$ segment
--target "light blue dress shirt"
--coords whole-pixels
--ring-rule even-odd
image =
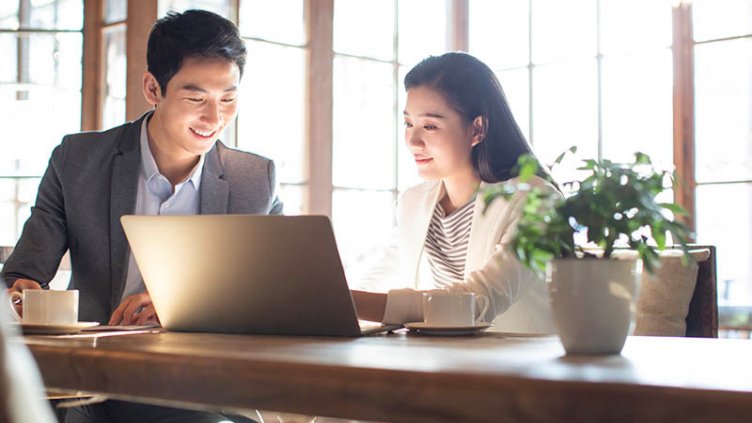
[[[141,164],[141,172],[139,173],[136,202],[134,214],[139,215],[194,215],[199,213],[200,199],[200,184],[204,159],[202,154],[198,163],[186,180],[181,182],[175,186],[174,192],[168,179],[160,173],[148,143],[147,127],[148,119],[144,119],[142,126],[140,138]],[[132,254],[129,252],[127,277],[125,286],[121,300],[131,295],[137,294],[145,291],[145,287],[139,270]]]

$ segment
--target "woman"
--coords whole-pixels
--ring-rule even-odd
[[[513,170],[520,155],[530,154],[531,150],[514,119],[496,77],[487,66],[472,56],[462,53],[448,53],[441,56],[426,58],[406,75],[405,141],[415,160],[420,176],[428,181],[404,192],[397,206],[397,232],[393,244],[387,249],[380,263],[365,278],[363,286],[376,290],[400,286],[408,288],[389,290],[388,294],[356,290],[352,292],[360,318],[388,323],[422,321],[422,293],[428,290],[466,291],[487,296],[490,304],[484,319],[494,322],[494,330],[509,332],[553,333],[546,285],[535,274],[523,266],[508,250],[520,212],[522,197],[517,196],[508,201],[496,200],[486,211],[480,193],[492,184],[503,183],[513,178]],[[538,186],[556,189],[542,178],[535,177],[532,183]]]

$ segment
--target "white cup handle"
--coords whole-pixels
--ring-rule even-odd
[[[21,300],[23,299],[23,295],[21,292],[15,291],[9,294],[9,301],[10,307],[13,313],[13,314],[17,321],[22,321],[22,318],[15,309],[14,304],[15,300]]]
[[[480,307],[481,309],[480,313],[479,313],[477,318],[475,320],[475,324],[480,323],[485,321],[485,315],[488,310],[489,304],[489,300],[487,296],[481,295],[476,295],[476,305]]]

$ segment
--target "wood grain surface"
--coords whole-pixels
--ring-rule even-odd
[[[621,356],[565,356],[557,337],[516,337],[489,333],[479,337],[433,338],[403,333],[357,338],[282,337],[179,333],[159,333],[103,337],[52,337],[30,336],[23,338],[37,360],[46,384],[51,389],[109,394],[110,397],[210,409],[260,409],[356,419],[400,422],[461,421],[473,422],[524,421],[748,421],[752,415],[752,341],[687,338],[630,337]]]

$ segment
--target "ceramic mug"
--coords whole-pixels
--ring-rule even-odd
[[[483,295],[479,295],[469,292],[428,292],[423,294],[423,304],[424,324],[439,327],[469,327],[482,322],[489,305],[489,301],[487,297]],[[480,312],[476,313],[476,308],[480,308]]]
[[[17,320],[25,324],[34,324],[57,325],[74,324],[78,322],[79,293],[77,290],[55,290],[33,289],[25,289],[22,293],[16,292],[12,292],[9,298],[11,306]],[[13,307],[13,303],[20,299],[23,307],[23,316],[18,315]]]

